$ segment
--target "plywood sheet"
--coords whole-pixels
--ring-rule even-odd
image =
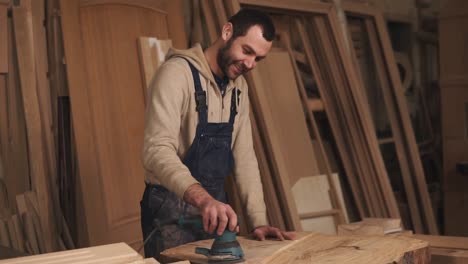
[[[0,260],[0,264],[17,264],[36,263],[40,264],[51,263],[68,263],[81,264],[106,263],[113,264],[136,263],[144,263],[142,257],[135,251],[125,243],[117,243],[113,244],[79,249],[38,255],[4,260]]]

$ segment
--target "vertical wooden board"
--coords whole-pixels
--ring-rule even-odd
[[[11,247],[9,234],[7,226],[7,224],[4,220],[0,219],[0,245],[7,248]]]
[[[224,5],[223,0],[210,0],[212,1],[216,12],[216,16],[218,20],[218,23],[217,23],[219,30],[218,32],[221,32],[221,29],[222,27],[228,20],[226,13],[226,10]]]
[[[57,246],[56,242],[56,226],[53,218],[54,214],[54,210],[50,195],[49,183],[46,166],[47,166],[45,148],[43,138],[43,131],[40,113],[40,109],[36,87],[37,82],[35,65],[34,60],[35,59],[32,26],[32,17],[25,7],[17,7],[13,9],[13,17],[16,46],[17,46],[18,65],[20,80],[20,84],[23,97],[23,103],[26,120],[29,149],[29,155],[31,162],[33,187],[37,193],[40,209],[41,226],[44,232],[44,237],[47,251],[55,250]]]
[[[7,14],[8,6],[4,4],[0,3],[0,74],[3,73],[8,73],[8,57],[11,56],[8,52],[8,40],[7,19]]]
[[[281,203],[283,208],[287,208],[284,213],[285,224],[287,230],[300,230],[300,224],[298,214],[290,189],[289,179],[287,175],[287,168],[284,160],[275,155],[280,154],[277,136],[269,134],[275,131],[271,126],[275,125],[271,122],[266,122],[266,120],[272,120],[272,115],[268,108],[268,101],[260,99],[265,97],[264,90],[263,81],[257,68],[252,71],[246,76],[249,84],[249,97],[253,107],[252,109],[258,116],[257,120],[259,129],[263,135],[263,139],[267,142],[265,146],[274,176],[276,176],[275,183],[278,188],[278,193],[281,198],[279,200]]]
[[[53,125],[51,95],[49,81],[47,76],[48,72],[48,63],[47,58],[48,54],[46,44],[46,33],[44,25],[45,19],[44,17],[45,13],[45,0],[34,0],[31,7],[33,28],[33,32],[34,50],[36,70],[37,86],[37,92],[39,97],[39,101],[45,141],[49,173],[54,182],[56,182],[56,163],[55,149],[52,129]]]
[[[252,131],[254,146],[255,151],[259,166],[259,170],[261,175],[265,202],[267,210],[267,214],[270,225],[281,229],[286,231],[286,226],[285,221],[282,215],[282,211],[280,205],[279,196],[276,191],[275,185],[274,184],[272,171],[269,167],[264,146],[263,147],[262,142],[258,128],[257,121],[252,110],[250,114],[252,126]],[[251,105],[250,109],[253,109]]]
[[[201,3],[202,17],[204,18],[205,24],[205,28],[208,32],[209,39],[209,43],[212,43],[217,39],[218,35],[216,24],[217,24],[215,20],[213,12],[214,12],[214,8],[210,5],[212,0],[201,0],[200,5]]]
[[[18,216],[18,214],[16,214],[12,216],[12,219],[15,231],[17,236],[18,242],[18,250],[25,252],[25,245],[24,228]]]
[[[31,189],[30,182],[28,151],[25,115],[19,82],[18,69],[16,58],[16,50],[14,42],[13,27],[12,18],[8,19],[9,51],[9,72],[7,76],[7,83],[6,98],[8,98],[8,102],[5,106],[5,113],[9,122],[3,128],[8,129],[8,140],[3,147],[8,154],[5,158],[8,173],[4,179],[8,187],[8,192],[11,208],[16,208],[15,203],[15,196]]]
[[[268,102],[269,108],[262,111],[271,111],[273,119],[269,122],[274,122],[272,129],[276,129],[282,155],[285,159],[288,169],[288,175],[279,175],[282,177],[289,177],[289,181],[292,187],[300,178],[305,177],[314,176],[319,174],[318,166],[306,122],[306,118],[303,111],[289,55],[286,51],[271,51],[263,63],[258,66],[258,70],[261,74],[264,85],[264,92],[265,96],[264,100]],[[278,65],[283,65],[279,69]]]
[[[143,85],[145,97],[145,103],[149,90],[150,83],[153,77],[160,65],[164,62],[166,54],[172,46],[172,40],[160,40],[156,38],[150,37],[138,37],[139,59],[141,69]]]
[[[166,0],[166,5],[165,9],[168,15],[167,17],[168,29],[169,37],[173,42],[174,47],[178,49],[184,49],[188,47],[188,40],[187,31],[185,25],[185,20],[184,11],[185,5],[187,5],[186,0]],[[159,38],[163,39],[160,35]]]
[[[6,76],[0,73],[0,157],[2,165],[0,174],[2,174],[2,178],[5,179],[9,172],[8,167],[9,167],[8,160],[9,155],[8,150],[8,140],[9,136],[8,123],[8,102],[7,91]]]

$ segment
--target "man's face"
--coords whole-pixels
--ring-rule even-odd
[[[273,43],[268,41],[263,37],[261,26],[255,25],[248,30],[245,36],[241,36],[234,39],[231,37],[219,51],[217,58],[217,62],[223,72],[228,78],[232,80],[254,68],[257,62],[264,58],[270,50]]]

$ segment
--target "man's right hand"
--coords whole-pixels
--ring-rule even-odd
[[[216,230],[218,235],[221,235],[227,227],[232,232],[239,230],[236,228],[238,223],[236,214],[230,205],[218,201],[211,196],[201,185],[197,184],[193,184],[185,191],[184,196],[184,200],[188,203],[198,208],[202,214],[203,220],[203,225],[205,232],[212,234]]]

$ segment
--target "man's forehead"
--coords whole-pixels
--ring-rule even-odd
[[[240,44],[244,46],[246,46],[252,49],[256,54],[257,52],[257,56],[265,56],[271,48],[272,42],[266,40],[263,35],[263,30],[259,25],[255,25],[251,27],[250,27],[247,32],[245,36],[242,36],[238,38],[240,40]]]

